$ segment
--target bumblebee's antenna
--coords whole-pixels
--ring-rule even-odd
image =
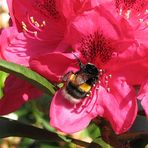
[[[85,66],[84,65],[78,57],[73,53],[72,53],[76,59],[79,64],[79,65],[81,69]]]

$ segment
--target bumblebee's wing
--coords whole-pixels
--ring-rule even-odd
[[[77,75],[76,74],[75,82],[78,86],[84,83],[88,80],[88,76],[86,74],[82,73]]]

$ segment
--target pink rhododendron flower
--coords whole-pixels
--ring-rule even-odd
[[[62,87],[54,96],[51,104],[50,113],[50,124],[59,130],[68,133],[73,133],[78,131],[86,127],[94,117],[99,116],[103,117],[110,121],[111,125],[117,134],[127,131],[131,126],[136,116],[137,112],[137,108],[136,95],[134,89],[128,85],[124,76],[121,70],[119,74],[119,72],[113,69],[118,69],[118,65],[117,61],[120,61],[118,54],[130,49],[132,44],[136,41],[131,38],[127,37],[127,32],[124,30],[122,30],[122,22],[120,19],[116,18],[104,7],[101,5],[93,9],[80,14],[74,18],[69,27],[69,31],[66,39],[68,43],[70,43],[76,54],[83,64],[92,63],[99,69],[105,70],[102,76],[99,75],[99,80],[96,84],[92,89],[92,93],[78,104],[74,104],[70,102],[62,92]],[[77,61],[73,54],[65,53],[54,52],[34,58],[33,57],[30,61],[31,68],[38,72],[42,75],[51,80],[55,82],[61,82],[61,78],[69,71],[77,72],[80,69],[77,65]],[[109,80],[108,78],[111,73],[112,76]]]
[[[148,116],[148,108],[147,110],[148,94],[147,84],[148,76],[148,41],[147,43],[148,35],[148,4],[147,0],[126,1],[120,0],[111,0],[107,2],[109,3],[104,3],[103,6],[109,8],[109,9],[111,13],[119,16],[123,23],[123,27],[121,28],[125,29],[124,28],[128,30],[128,36],[134,39],[135,41],[130,48],[129,48],[123,52],[119,53],[118,56],[120,59],[120,61],[116,62],[120,65],[115,68],[114,66],[114,70],[117,71],[126,77],[128,84],[135,85],[141,85],[139,93],[137,97],[140,100],[143,107],[145,111],[147,118]],[[129,64],[124,64],[127,63]]]
[[[2,59],[29,67],[29,63],[28,62],[31,57],[35,57],[39,55],[46,54],[56,50],[57,46],[62,52],[65,48],[66,44],[63,44],[64,33],[66,32],[66,22],[64,18],[59,13],[54,3],[49,3],[49,7],[47,1],[43,2],[43,1],[37,2],[39,1],[24,1],[8,0],[9,9],[11,17],[13,23],[13,27],[5,29],[1,32],[0,41],[0,58]],[[40,95],[41,95],[41,91],[35,88],[26,82],[17,78],[10,78],[13,76],[9,76],[6,81],[4,91],[4,95],[0,102],[0,114],[6,114],[11,112],[17,109],[25,102],[29,99],[32,99]],[[9,94],[13,94],[12,96],[17,100],[11,100],[15,102],[12,104],[9,97]],[[5,90],[10,90],[6,92]],[[22,86],[22,89],[19,87]],[[15,82],[14,84],[13,79]]]

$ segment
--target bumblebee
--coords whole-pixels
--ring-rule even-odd
[[[80,101],[88,96],[89,96],[91,90],[94,84],[98,81],[99,77],[99,70],[95,65],[91,63],[83,64],[82,63],[79,59],[77,59],[79,63],[80,68],[77,72],[73,73],[74,72],[69,72],[63,77],[64,85],[62,90],[63,92],[64,97],[72,103],[74,103],[75,104],[80,102]]]

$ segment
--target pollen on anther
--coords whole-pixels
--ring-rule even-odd
[[[30,19],[33,24],[35,21],[33,16],[31,16]]]
[[[25,23],[22,21],[22,27],[27,27]]]
[[[46,25],[46,22],[45,19],[42,23],[42,25],[46,26],[44,25]]]
[[[126,11],[125,15],[128,20],[130,18],[131,10],[127,10],[127,13]]]

